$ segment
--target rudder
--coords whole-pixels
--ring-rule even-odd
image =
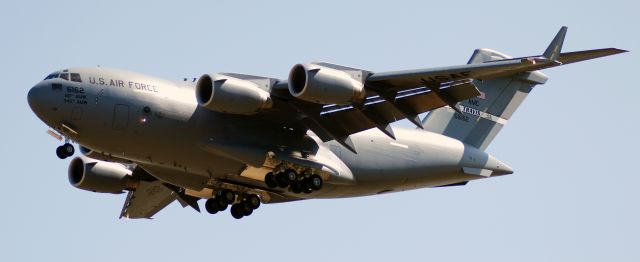
[[[476,85],[481,93],[481,96],[463,101],[457,104],[462,114],[458,113],[449,107],[440,108],[429,113],[422,121],[425,130],[445,135],[462,141],[484,151],[501,129],[507,122],[535,85],[544,84],[549,77],[538,71],[531,72],[482,81],[474,80]],[[512,57],[489,49],[476,49],[467,64],[481,63],[489,61],[508,59]]]

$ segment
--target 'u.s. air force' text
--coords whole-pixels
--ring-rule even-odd
[[[147,84],[136,82],[130,81],[126,81],[115,79],[108,79],[108,80],[103,78],[89,77],[89,82],[92,84],[102,85],[106,86],[125,87],[142,91],[153,92],[158,93],[158,88],[154,85]]]

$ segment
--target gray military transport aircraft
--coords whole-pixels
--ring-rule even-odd
[[[229,208],[234,219],[248,216],[263,203],[273,203],[318,198],[339,198],[364,196],[422,188],[465,185],[472,180],[512,174],[510,167],[484,151],[535,85],[544,84],[548,77],[538,70],[625,52],[614,48],[560,53],[567,28],[563,26],[542,55],[514,58],[491,49],[476,49],[466,65],[390,72],[375,72],[323,62],[293,65],[287,80],[234,73],[205,74],[196,81],[171,81],[127,71],[97,67],[69,68],[52,73],[28,91],[28,102],[34,113],[51,128],[48,133],[64,142],[55,152],[62,159],[72,156],[75,151],[71,141],[79,143],[82,155],[71,160],[68,170],[68,180],[73,186],[85,190],[104,193],[128,193],[120,217],[131,218],[150,218],[174,200],[200,211],[198,200],[206,198],[205,209],[212,214]],[[404,128],[390,124],[406,118],[418,128]],[[421,120],[418,115],[429,111],[428,115]]]

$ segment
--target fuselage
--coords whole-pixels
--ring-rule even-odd
[[[74,68],[54,73],[58,76],[43,80],[31,89],[28,96],[30,106],[39,118],[49,126],[97,154],[138,164],[158,179],[194,191],[200,191],[212,185],[213,181],[222,180],[253,187],[263,187],[264,182],[249,174],[248,169],[268,170],[269,166],[256,166],[260,159],[252,161],[254,153],[235,150],[220,149],[221,145],[238,145],[258,152],[294,149],[301,151],[311,148],[325,148],[344,163],[353,177],[354,183],[332,183],[330,179],[324,189],[304,197],[311,198],[327,198],[359,196],[427,187],[449,185],[486,177],[513,173],[510,168],[485,152],[443,135],[410,128],[394,127],[395,140],[374,129],[351,135],[357,154],[332,141],[323,142],[310,131],[301,138],[294,138],[286,127],[274,126],[258,114],[253,116],[227,114],[211,111],[199,106],[195,98],[194,83],[189,81],[171,81],[127,71],[98,68]]]

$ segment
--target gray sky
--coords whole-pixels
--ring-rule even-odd
[[[395,1],[257,1],[251,4],[240,1],[172,1],[168,3],[133,1],[7,1],[0,10],[0,67],[3,80],[1,111],[3,144],[0,231],[0,261],[88,261],[197,259],[220,260],[281,259],[287,261],[344,261],[350,259],[380,261],[640,261],[640,231],[638,154],[637,85],[640,19],[637,1],[603,1]],[[534,90],[487,151],[516,169],[514,175],[469,183],[466,187],[421,190],[363,198],[306,201],[263,206],[250,217],[237,221],[226,213],[217,215],[199,214],[174,203],[151,220],[118,220],[118,215],[125,195],[96,194],[76,189],[67,183],[67,160],[57,160],[54,151],[58,142],[46,134],[47,127],[30,111],[26,99],[28,89],[54,70],[72,66],[104,66],[122,68],[176,80],[211,72],[230,71],[284,78],[293,64],[320,60],[380,71],[464,64],[475,48],[488,47],[516,56],[541,54],[562,24],[570,27],[564,46],[565,51],[611,47],[626,49],[632,52],[544,71],[551,79]]]

